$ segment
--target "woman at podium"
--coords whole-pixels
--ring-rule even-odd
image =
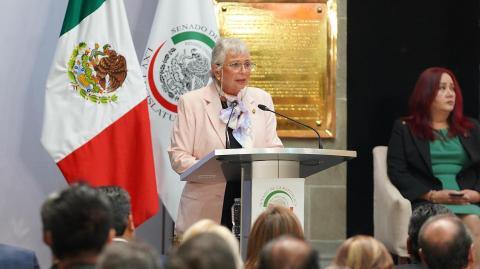
[[[480,177],[480,127],[478,122],[463,115],[463,102],[460,87],[453,73],[445,68],[434,67],[427,69],[420,75],[409,101],[409,115],[395,122],[389,144],[387,157],[388,167],[388,174],[393,184],[397,187],[404,197],[410,200],[413,208],[424,203],[434,203],[443,204],[460,217],[470,229],[476,239],[476,244],[480,243]],[[476,257],[480,258],[480,247]]]
[[[209,153],[216,149],[233,148],[250,148],[283,147],[276,131],[276,119],[274,114],[259,110],[257,106],[261,104],[273,109],[272,98],[268,93],[260,89],[248,86],[251,73],[255,67],[247,47],[240,39],[232,38],[225,38],[217,41],[216,45],[212,52],[211,65],[212,82],[205,87],[187,93],[180,97],[178,105],[178,114],[172,131],[170,147],[168,151],[172,167],[179,175]],[[240,197],[240,182],[216,183],[187,182],[181,197],[175,228],[176,234],[181,234],[191,225],[200,219],[209,218],[230,228],[232,224],[230,209],[235,197]]]

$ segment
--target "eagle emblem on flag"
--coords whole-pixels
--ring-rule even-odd
[[[127,63],[125,57],[113,50],[110,44],[105,44],[100,50],[100,45],[96,42],[93,49],[89,48],[86,42],[80,42],[72,51],[68,64],[68,75],[73,89],[85,99],[94,103],[98,103],[105,104],[117,101],[118,97],[115,93],[122,85],[126,78],[127,74]]]

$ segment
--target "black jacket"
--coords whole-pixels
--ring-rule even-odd
[[[432,190],[442,190],[442,182],[433,175],[430,152],[429,141],[414,136],[405,121],[397,120],[394,124],[389,144],[387,156],[388,172],[389,177],[392,182],[399,190],[403,196],[412,202],[420,202],[420,196]],[[469,159],[462,169],[456,177],[460,189],[470,189],[480,191],[480,128],[477,121],[470,119],[474,126],[468,134],[459,136],[460,141],[466,152]]]

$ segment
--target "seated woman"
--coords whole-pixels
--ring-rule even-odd
[[[276,119],[274,114],[261,111],[257,108],[258,104],[263,104],[269,107],[273,107],[272,97],[266,92],[260,89],[248,86],[251,72],[255,66],[251,59],[248,48],[241,40],[234,38],[226,38],[218,40],[212,52],[211,69],[213,82],[205,87],[187,93],[181,96],[178,103],[178,114],[172,130],[171,143],[168,151],[172,167],[177,173],[182,173],[206,155],[216,149],[231,148],[250,148],[283,147],[276,133]],[[207,218],[228,227],[232,225],[230,209],[236,197],[240,197],[240,186],[239,181],[226,183],[220,180],[213,182],[187,182],[182,193],[175,228],[176,234],[180,235],[194,223],[199,220]]]
[[[259,259],[262,248],[270,241],[282,235],[289,235],[304,240],[304,232],[298,219],[290,209],[281,206],[271,205],[265,211],[258,216],[253,225],[248,239],[247,254],[245,264],[245,269],[257,269],[259,266]]]
[[[463,102],[460,87],[453,73],[448,69],[436,67],[426,69],[420,76],[409,101],[409,115],[395,122],[389,144],[387,159],[388,167],[388,174],[392,182],[404,196],[411,201],[413,209],[424,203],[434,203],[443,204],[460,217],[470,229],[479,244],[480,233],[480,209],[479,205],[480,199],[480,165],[480,131],[478,122],[463,115]],[[479,251],[476,258],[480,258]]]
[[[383,244],[370,236],[357,235],[344,241],[337,251],[336,255],[333,261],[333,265],[343,268],[356,269],[393,269],[393,260],[389,253]]]

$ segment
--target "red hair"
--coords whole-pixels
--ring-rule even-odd
[[[409,116],[405,118],[405,119],[413,134],[421,139],[434,140],[434,133],[430,123],[431,119],[430,109],[439,89],[440,81],[442,74],[446,73],[452,78],[454,86],[455,96],[455,105],[453,110],[448,117],[449,131],[449,136],[451,137],[459,135],[468,135],[468,130],[472,128],[473,124],[463,115],[463,100],[459,84],[454,74],[449,69],[438,67],[431,67],[422,72],[416,83],[414,90],[409,100]]]

